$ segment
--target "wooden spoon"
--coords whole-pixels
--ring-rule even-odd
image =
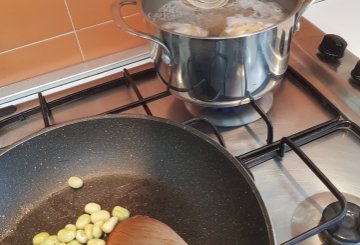
[[[168,226],[160,221],[147,216],[143,216],[139,215],[127,219],[118,224],[111,233],[107,240],[106,244],[109,245],[187,245],[187,243],[173,230]]]

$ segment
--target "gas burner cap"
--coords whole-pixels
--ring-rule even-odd
[[[216,108],[208,107],[203,107],[199,106],[186,102],[185,106],[192,115],[196,117],[202,117],[207,119],[215,125],[222,127],[231,127],[240,126],[248,124],[257,120],[261,117],[255,110],[250,103],[239,106],[233,107]],[[269,93],[256,101],[265,113],[269,111],[273,103],[273,93]]]
[[[358,205],[348,202],[348,208],[347,213],[345,217],[342,222],[320,234],[320,238],[325,244],[334,245],[351,245],[356,244],[356,245],[360,244],[360,208]],[[334,202],[326,207],[323,212],[322,217],[320,223],[323,223],[333,218],[340,212],[341,206],[339,202]]]
[[[319,224],[322,217],[325,209],[328,205],[337,201],[335,197],[329,192],[319,192],[301,201],[296,208],[293,213],[291,221],[291,236],[294,237],[304,232],[313,228]],[[313,236],[309,238],[300,244],[307,245],[319,245],[340,244],[338,243],[330,243],[324,242],[323,238],[320,239],[320,236],[324,236],[323,232],[321,235]],[[350,203],[360,205],[360,195],[355,195],[344,192],[342,193],[349,204]],[[290,238],[284,234],[284,240]],[[356,243],[341,243],[344,244],[358,244]]]

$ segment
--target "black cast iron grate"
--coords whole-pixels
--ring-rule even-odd
[[[293,245],[305,240],[310,237],[318,234],[340,223],[346,215],[348,205],[346,199],[336,187],[322,172],[310,158],[300,149],[299,145],[303,145],[304,139],[299,136],[302,136],[308,140],[305,141],[310,142],[329,134],[333,133],[338,130],[347,130],[356,135],[360,138],[360,127],[351,121],[345,120],[340,120],[317,127],[307,131],[302,135],[296,135],[283,138],[279,141],[249,153],[242,156],[237,157],[238,160],[249,169],[263,163],[268,160],[275,157],[284,157],[285,153],[289,151],[294,151],[307,166],[329,190],[336,198],[340,205],[340,212],[330,220],[298,235],[295,237],[281,244],[283,245]]]
[[[15,114],[0,120],[0,129],[18,121],[23,121],[31,116],[41,112],[45,128],[51,126],[49,118],[53,109],[62,105],[69,103],[121,86],[125,86],[134,91],[138,99],[135,101],[111,110],[103,112],[102,114],[115,114],[124,112],[137,107],[142,106],[148,115],[153,115],[148,105],[150,103],[171,95],[169,86],[165,91],[144,98],[139,89],[136,83],[136,80],[155,76],[156,72],[154,68],[150,68],[131,74],[124,68],[123,77],[106,82],[60,98],[49,102],[45,98],[42,93],[38,94],[39,105],[23,112]],[[338,109],[334,106],[320,93],[298,73],[290,67],[287,72],[295,76],[301,85],[306,88],[306,91],[321,104],[323,108],[333,115],[333,119],[314,127],[316,128],[333,122],[339,120],[341,114]],[[256,112],[259,114],[266,124],[267,128],[267,144],[269,145],[273,143],[274,130],[270,119],[253,98],[250,103]],[[13,113],[16,109],[15,105],[0,109],[0,115],[4,116]],[[221,137],[216,129],[214,132],[218,139]],[[199,117],[199,122],[203,124],[205,119]],[[210,125],[211,128],[217,128],[213,125]],[[299,132],[300,137],[304,132]],[[197,121],[194,119],[192,123],[193,124]],[[206,123],[210,123],[208,120]]]

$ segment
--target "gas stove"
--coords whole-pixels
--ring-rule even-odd
[[[360,244],[360,182],[358,177],[360,157],[360,84],[350,74],[358,59],[345,50],[345,56],[339,59],[327,58],[317,52],[323,34],[308,22],[304,21],[302,30],[293,42],[290,65],[283,82],[270,94],[258,101],[250,101],[246,108],[228,108],[204,111],[175,98],[164,83],[158,80],[152,63],[147,60],[142,61],[140,65],[104,76],[95,76],[87,83],[68,87],[57,92],[42,91],[37,94],[37,99],[17,104],[9,104],[1,110],[0,125],[0,146],[4,149],[15,142],[44,128],[81,118],[104,114],[113,114],[122,113],[151,115],[191,125],[221,144],[249,170],[266,206],[273,228],[276,244]]]

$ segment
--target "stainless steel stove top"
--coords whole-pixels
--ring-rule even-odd
[[[360,205],[360,182],[358,178],[360,167],[360,137],[351,130],[340,126],[319,138],[310,140],[313,128],[335,124],[340,120],[351,120],[360,126],[360,86],[354,84],[350,78],[350,71],[358,59],[348,52],[336,65],[324,62],[317,57],[317,47],[323,34],[308,22],[303,22],[303,30],[293,43],[290,68],[283,82],[273,93],[273,103],[267,114],[273,125],[275,143],[285,137],[290,137],[301,145],[301,150],[305,152],[317,166],[346,197],[348,201]],[[218,128],[224,138],[227,150],[251,168],[257,186],[268,210],[277,243],[281,243],[313,227],[318,225],[323,209],[335,200],[328,190],[293,151],[288,151],[283,158],[278,157],[253,159],[255,152],[267,148],[268,129],[263,119],[259,119],[247,125],[236,127],[222,127]],[[134,80],[144,100],[151,101],[144,106],[137,106],[139,98],[130,86],[114,86],[110,89],[52,108],[49,117],[50,125],[57,124],[76,119],[101,114],[130,103],[133,107],[123,113],[146,114],[149,110],[153,116],[167,118],[173,121],[182,122],[193,118],[183,102],[168,94],[166,87],[153,75]],[[5,147],[45,127],[41,112],[24,118],[19,113],[14,119],[22,119],[14,123],[3,123],[12,116],[0,118],[0,147]],[[100,86],[111,80],[123,77],[124,73],[117,73],[110,76],[52,94],[45,96],[46,100],[50,103],[64,96],[96,86]],[[39,102],[35,100],[17,105],[17,113],[25,112],[31,108],[38,106]],[[320,244],[319,238],[315,236],[306,240],[301,244]],[[195,126],[212,138],[217,139],[206,126]],[[140,70],[151,68],[150,64],[129,70],[130,74],[135,74]],[[306,134],[306,141],[297,140],[297,136]],[[160,98],[156,100],[151,97],[157,94]]]
[[[305,87],[289,71],[284,81],[273,93],[274,100],[268,115],[274,126],[274,141],[278,140],[283,137],[288,136],[336,118],[336,113],[332,112],[319,103],[319,99],[313,98],[311,94],[307,92]],[[60,107],[52,109],[52,113],[50,119],[50,124],[57,124],[71,120],[96,115],[137,100],[137,98],[132,89],[125,86],[121,86],[87,98],[66,104]],[[226,139],[228,150],[234,155],[240,155],[262,146],[266,145],[267,129],[263,120],[259,120],[241,127],[219,127],[220,131]],[[193,117],[191,113],[187,110],[184,103],[173,96],[169,96],[147,104],[154,116],[166,118],[178,122],[183,122]],[[2,137],[0,137],[0,142],[1,146],[5,146],[22,138],[29,133],[33,133],[43,128],[44,124],[40,113],[23,120],[2,128]],[[156,77],[152,77],[147,79],[142,79],[136,83],[143,97],[145,98],[161,92],[166,91],[166,88]],[[140,106],[125,112],[125,113],[146,114],[144,108]],[[46,97],[49,102],[59,96],[60,92],[58,95],[50,96]],[[25,111],[26,105],[22,105]]]

